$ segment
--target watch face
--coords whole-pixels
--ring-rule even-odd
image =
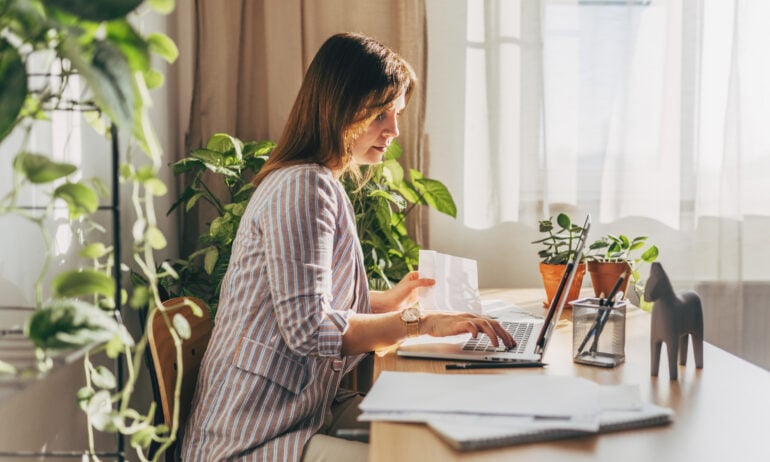
[[[411,322],[419,320],[420,316],[420,310],[415,307],[409,307],[402,312],[401,317],[405,322]]]

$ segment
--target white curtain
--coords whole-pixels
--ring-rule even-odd
[[[770,280],[770,250],[765,231],[770,225],[770,64],[770,2],[763,0],[428,0],[429,72],[426,124],[431,141],[431,175],[446,182],[459,204],[459,221],[447,232],[441,217],[433,217],[431,244],[438,250],[479,259],[481,286],[486,286],[484,268],[496,268],[487,278],[492,285],[509,284],[498,275],[523,275],[521,253],[532,252],[528,231],[538,220],[564,210],[576,217],[590,211],[594,217],[594,238],[608,232],[648,236],[661,250],[661,261],[678,288],[696,288],[710,298],[706,323],[713,341],[770,367],[770,344],[755,342],[770,333],[770,300],[760,295]]]
[[[464,209],[464,224],[474,228],[487,228],[499,222],[526,220],[545,214],[553,204],[568,204],[598,211],[600,221],[606,223],[630,216],[649,217],[677,230],[694,217],[711,216],[738,219],[746,215],[770,216],[770,184],[763,176],[770,166],[770,132],[764,128],[770,115],[770,60],[765,49],[770,40],[770,3],[759,0],[728,0],[713,2],[694,0],[609,1],[571,0],[487,0],[464,2],[442,2],[442,7],[465,10],[464,40],[455,42],[464,74],[463,144],[465,153],[462,203],[475,205]]]

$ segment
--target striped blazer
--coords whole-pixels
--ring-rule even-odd
[[[190,416],[182,442],[182,457],[186,462],[239,461],[300,461],[304,444],[319,430],[337,392],[342,377],[361,358],[341,356],[342,335],[353,312],[370,312],[369,296],[360,243],[357,237],[353,209],[341,184],[326,167],[308,164],[282,168],[268,175],[256,190],[245,211],[232,248],[232,256],[223,282],[214,331],[202,362]]]

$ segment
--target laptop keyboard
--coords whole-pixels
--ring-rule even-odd
[[[534,323],[528,322],[524,323],[520,322],[508,322],[504,321],[500,323],[505,330],[511,334],[516,342],[516,346],[509,350],[501,342],[499,347],[494,347],[490,342],[490,338],[485,334],[480,334],[475,338],[471,338],[463,345],[463,350],[476,351],[502,352],[507,351],[518,353],[522,352],[526,344],[526,340],[531,334]]]

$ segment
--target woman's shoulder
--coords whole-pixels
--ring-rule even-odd
[[[309,178],[316,178],[322,181],[334,181],[334,176],[331,170],[324,166],[318,164],[308,163],[299,164],[282,167],[269,174],[265,179],[266,182],[288,182],[306,180]]]
[[[316,193],[325,194],[336,195],[340,193],[344,193],[341,183],[336,179],[332,171],[326,167],[321,165],[308,163],[283,167],[274,171],[267,176],[260,186],[260,188],[271,191],[275,194],[286,194],[292,191],[304,193],[311,189]]]

